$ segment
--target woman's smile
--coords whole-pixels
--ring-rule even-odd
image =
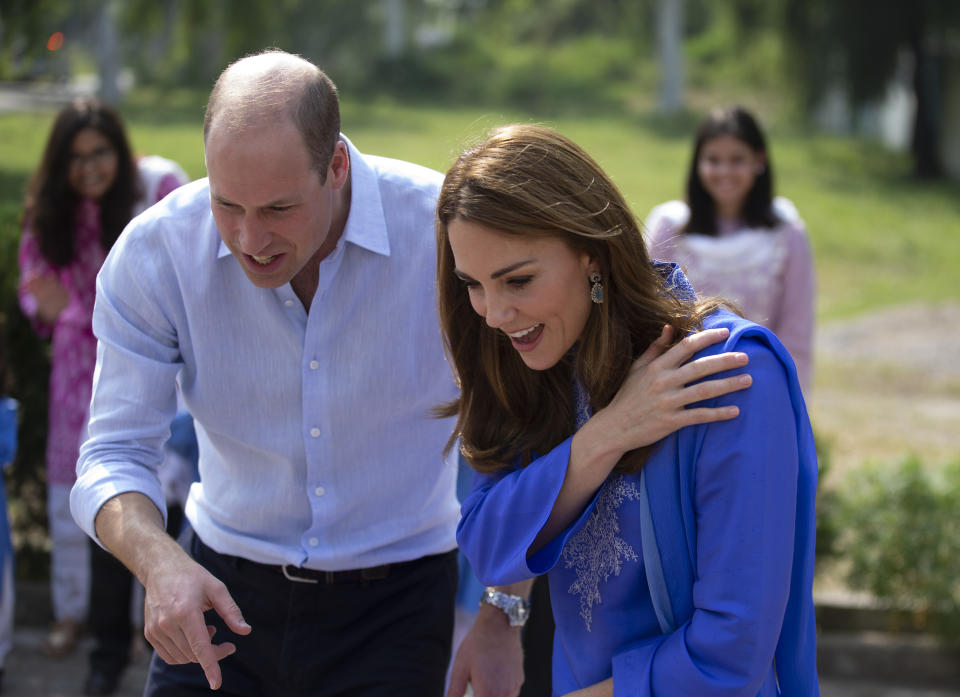
[[[529,351],[534,349],[543,334],[544,324],[540,323],[518,332],[506,332],[510,338],[513,345],[518,351]]]
[[[589,278],[596,265],[586,253],[576,251],[558,236],[526,237],[507,234],[488,226],[455,218],[448,226],[448,237],[455,261],[455,273],[462,280],[474,311],[483,317],[490,328],[504,333],[527,366],[534,370],[547,370],[559,362],[579,339],[592,309]]]

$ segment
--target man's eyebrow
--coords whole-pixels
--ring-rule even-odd
[[[526,259],[507,266],[492,273],[490,278],[495,279],[499,278],[528,264],[533,263],[534,259]],[[467,274],[455,268],[453,273],[463,280],[475,280]]]
[[[257,208],[286,207],[296,205],[298,201],[292,198],[284,198],[269,202]],[[219,194],[211,193],[211,198],[219,203],[227,205],[239,205]]]

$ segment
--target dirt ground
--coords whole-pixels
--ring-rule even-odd
[[[808,396],[808,406],[815,431],[832,444],[832,470],[823,485],[838,486],[846,473],[868,461],[893,463],[912,453],[931,468],[960,458],[960,302],[935,305],[907,305],[819,326],[815,342],[815,367],[814,388]]]

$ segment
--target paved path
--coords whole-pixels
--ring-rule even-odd
[[[31,83],[27,82],[0,82],[0,112],[9,111],[52,111],[58,109],[75,97],[95,94],[96,86],[95,82],[87,77],[83,77],[66,82]]]
[[[46,630],[38,626],[16,627],[14,635],[14,648],[7,657],[2,693],[3,697],[73,697],[82,695],[83,683],[87,674],[87,658],[91,645],[91,639],[85,638],[74,653],[64,659],[49,659],[41,652],[41,643]],[[141,697],[149,658],[149,652],[145,652],[129,667],[117,692],[116,697]]]
[[[14,650],[7,657],[6,674],[3,685],[2,697],[74,697],[82,695],[82,686],[87,670],[87,655],[90,645],[90,639],[84,640],[73,655],[64,659],[49,659],[42,654],[40,647],[44,632],[44,628],[29,626],[15,630]],[[825,680],[821,682],[821,697],[960,697],[960,686],[955,690],[924,690],[915,688],[893,687],[886,685],[856,681]],[[117,697],[141,697],[149,656],[145,653],[128,669],[116,694]]]

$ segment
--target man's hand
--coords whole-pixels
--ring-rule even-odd
[[[163,521],[160,512],[149,498],[140,493],[127,492],[108,500],[96,515],[95,526],[98,538],[140,581],[145,589],[145,635],[161,659],[170,664],[200,663],[211,689],[218,690],[223,682],[219,662],[237,649],[233,643],[212,644],[214,628],[205,624],[203,612],[214,609],[234,633],[246,636],[251,630],[224,584],[195,562],[163,529]]]
[[[212,644],[215,628],[204,624],[203,612],[214,608],[232,631],[243,636],[252,631],[224,584],[181,551],[179,557],[157,564],[145,580],[144,634],[161,659],[171,665],[195,662],[201,665],[211,689],[216,690],[221,686],[222,678],[219,661],[235,652],[236,648],[232,642]]]
[[[452,669],[447,697],[464,697],[468,683],[472,686],[474,697],[517,697],[523,682],[523,659],[520,628],[510,627],[506,616],[500,609],[487,605],[482,605],[470,630],[460,645]]]

